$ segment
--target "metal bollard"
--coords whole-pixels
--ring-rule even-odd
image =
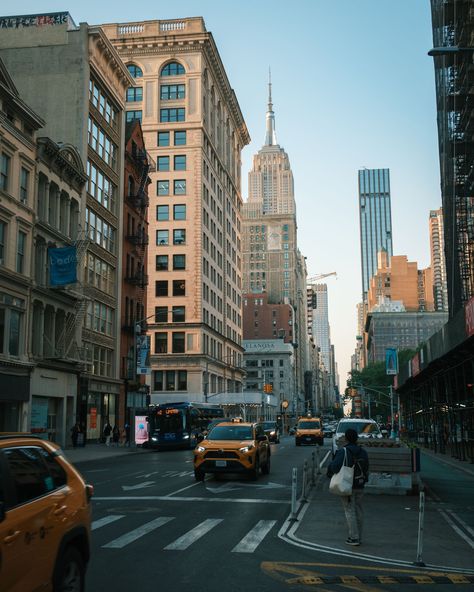
[[[317,470],[317,474],[320,475],[321,475],[320,461],[320,451],[319,444],[316,449],[316,454]]]
[[[308,474],[308,463],[306,459],[304,462],[303,472],[302,485],[302,494],[301,499],[302,503],[307,503],[308,499],[307,497],[308,493],[308,486],[307,488],[308,480],[307,478]]]
[[[415,565],[423,567],[426,566],[422,559],[423,544],[424,522],[425,500],[425,494],[422,490],[419,495],[420,496],[419,503],[419,515],[418,534],[417,553],[417,557],[414,563]]]
[[[297,484],[297,468],[293,468],[292,473],[292,479],[291,502],[291,511],[289,519],[291,521],[297,521],[296,512],[296,506]]]
[[[311,477],[311,485],[314,486],[315,484],[315,453],[313,450],[312,454],[312,458]]]

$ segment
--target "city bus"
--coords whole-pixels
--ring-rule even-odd
[[[207,426],[210,421],[217,418],[224,417],[224,411],[220,406],[207,403],[175,402],[149,406],[148,412],[149,430],[148,446],[155,449],[184,448],[193,449],[197,444],[199,435]]]

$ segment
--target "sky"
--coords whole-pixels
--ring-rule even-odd
[[[429,0],[258,0],[200,0],[120,2],[83,0],[60,1],[16,0],[11,11],[0,10],[3,15],[69,11],[75,21],[93,24],[202,16],[214,37],[231,85],[235,91],[252,140],[242,154],[242,196],[247,199],[247,175],[252,165],[252,157],[264,143],[269,66],[272,72],[273,98],[278,143],[288,152],[295,180],[299,246],[307,261],[309,276],[337,271],[337,277],[327,277],[331,338],[335,347],[341,385],[344,389],[357,333],[356,304],[361,300],[361,278],[357,178],[359,168],[390,168],[394,255],[405,255],[421,268],[429,266],[428,212],[441,206],[433,63],[427,52],[432,46],[431,18]]]

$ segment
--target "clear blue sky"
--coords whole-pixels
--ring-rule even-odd
[[[17,0],[10,11],[0,9],[1,14],[26,14],[68,10],[77,23],[84,21],[94,24],[192,16],[203,16],[208,30],[213,33],[230,81],[236,93],[253,142],[243,153],[243,195],[246,200],[247,175],[253,156],[264,141],[268,67],[272,68],[273,96],[278,140],[288,153],[294,174],[299,228],[299,246],[307,258],[309,274],[338,271],[338,279],[328,278],[331,333],[343,387],[355,345],[356,307],[361,291],[360,252],[357,195],[357,172],[359,168],[390,168],[391,175],[394,254],[404,254],[424,268],[429,264],[428,211],[440,207],[439,176],[433,65],[427,53],[432,44],[429,0],[239,0],[181,0],[177,2],[120,2],[82,0],[58,1]]]

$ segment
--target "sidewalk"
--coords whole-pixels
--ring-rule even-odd
[[[412,564],[417,560],[418,526],[419,518],[419,495],[398,496],[365,494],[363,502],[364,512],[364,532],[362,538],[362,544],[358,547],[350,547],[344,543],[347,536],[347,527],[340,499],[329,492],[325,466],[311,491],[309,502],[302,510],[298,524],[294,531],[294,541],[306,543],[312,548],[317,549],[330,548],[336,552],[350,553],[356,559],[366,557],[378,561],[390,560]],[[449,504],[432,499],[428,494],[425,499],[424,531],[422,559],[427,566],[473,571],[474,536],[469,531],[469,525],[463,535],[458,533],[463,527],[450,526],[442,514],[450,513]],[[443,470],[447,465],[463,470],[462,477],[465,487],[471,487],[471,477],[474,477],[474,466],[449,458],[439,458],[446,455],[434,454],[428,451],[427,456],[442,463]],[[431,479],[433,470],[433,462],[427,463],[430,474],[423,473],[423,457],[426,451],[422,450],[421,473],[422,481]],[[454,470],[450,475],[455,475]]]
[[[74,464],[84,462],[98,460],[108,458],[113,458],[129,454],[145,453],[149,450],[137,446],[125,447],[118,447],[110,446],[108,447],[104,444],[87,443],[85,447],[69,447],[63,450],[67,459]]]

